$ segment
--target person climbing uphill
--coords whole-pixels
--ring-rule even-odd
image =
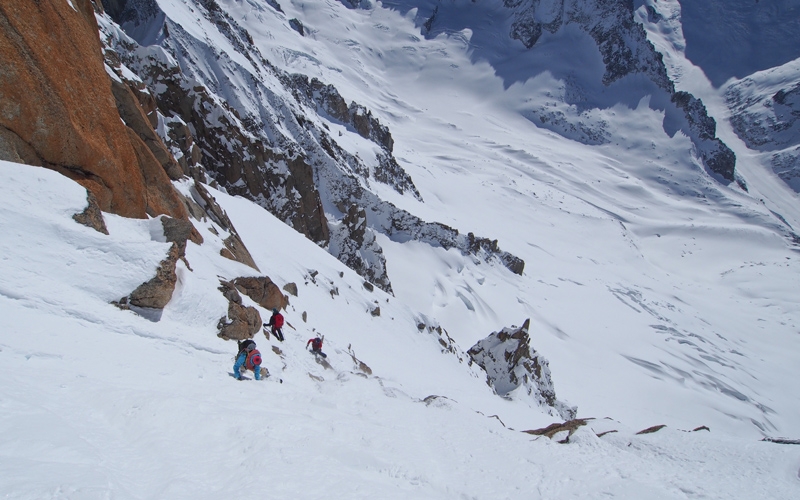
[[[317,337],[308,340],[306,347],[307,349],[310,344],[312,348],[310,351],[316,355],[319,355],[326,359],[327,355],[321,351],[324,337],[317,336]]]
[[[248,370],[253,370],[256,380],[261,380],[261,364],[262,360],[260,352],[256,349],[256,343],[252,340],[248,339],[238,343],[239,349],[233,369],[234,376],[239,380],[244,380],[240,372],[243,367]]]
[[[272,315],[268,323],[264,323],[264,327],[271,327],[271,332],[279,341],[283,342],[284,338],[282,330],[282,327],[284,323],[284,318],[279,312],[277,308],[272,308]]]

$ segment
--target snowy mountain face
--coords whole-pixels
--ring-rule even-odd
[[[95,6],[106,71],[121,120],[159,160],[186,215],[129,218],[100,210],[84,187],[51,170],[0,160],[0,376],[0,492],[11,498],[225,498],[240,491],[284,498],[797,498],[800,494],[800,450],[793,443],[800,435],[800,200],[795,190],[797,64],[782,25],[757,45],[760,54],[775,40],[775,63],[700,59],[707,42],[698,41],[697,2],[588,0],[452,1],[107,0]],[[269,378],[240,381],[231,376],[237,340],[255,338]],[[746,11],[758,26],[771,26],[743,0],[720,12],[711,34]],[[275,307],[286,316],[283,342],[261,329]],[[791,18],[792,3],[769,3],[767,20]],[[73,1],[51,0],[61,19],[78,13]],[[325,358],[305,351],[308,340],[323,335]],[[4,3],[1,21],[17,4]]]
[[[795,61],[778,68],[770,69],[731,83],[726,87],[725,96],[728,105],[732,111],[731,122],[737,134],[749,148],[762,154],[766,163],[772,166],[775,173],[797,192],[800,192],[800,65]]]
[[[385,184],[400,194],[408,192],[422,201],[412,179],[394,157],[391,131],[355,100],[348,104],[336,87],[317,78],[279,70],[263,56],[248,26],[247,16],[236,21],[237,5],[223,8],[216,1],[200,2],[195,8],[168,3],[162,8],[153,0],[108,3],[108,12],[134,40],[110,25],[104,30],[110,66],[125,65],[118,73],[138,73],[154,94],[165,126],[161,135],[189,171],[199,165],[230,192],[245,195],[258,202],[323,246],[329,244],[331,228],[345,231],[340,240],[354,230],[338,224],[328,227],[323,214],[342,221],[353,205],[367,213],[368,232],[377,231],[396,239],[414,239],[470,253],[489,252],[517,273],[525,266],[521,258],[500,251],[490,240],[476,244],[451,227],[424,222],[384,200],[370,186],[370,181]],[[698,157],[709,170],[727,182],[734,180],[735,154],[716,137],[716,121],[708,115],[702,101],[683,91],[675,92],[661,57],[634,16],[633,6],[626,2],[530,2],[498,4],[490,2],[474,10],[470,4],[436,5],[420,29],[427,38],[467,29],[480,34],[468,42],[475,60],[486,57],[493,63],[515,51],[519,39],[528,51],[515,58],[515,72],[504,71],[505,86],[546,71],[567,83],[560,98],[563,106],[543,105],[526,111],[525,116],[537,125],[587,144],[605,144],[612,139],[601,110],[625,101],[631,106],[646,97],[656,109],[665,109],[664,131],[672,135],[679,130],[692,138]],[[550,34],[563,52],[580,53],[584,48],[556,34],[574,29],[583,34],[582,44],[593,43],[602,58],[579,73],[571,63],[560,69],[550,63],[550,56],[533,49],[544,33]],[[363,276],[389,291],[392,286],[378,245],[358,250],[346,245],[331,245],[341,260],[359,269]],[[331,135],[330,121],[370,142],[356,147],[341,147],[345,139]],[[266,15],[284,25],[285,19],[280,5],[260,5],[254,12],[261,22]],[[415,9],[417,18],[432,5],[387,4],[390,8]],[[509,37],[486,19],[503,19],[511,24]],[[484,47],[480,35],[505,40]],[[138,43],[155,43],[148,50],[137,48]],[[151,50],[162,50],[162,57],[152,57]],[[603,68],[601,76],[595,72],[599,62]],[[250,28],[256,33],[265,23]],[[209,59],[223,63],[208,65]]]
[[[586,144],[601,144],[610,141],[608,122],[597,116],[598,111],[623,103],[634,107],[646,96],[654,108],[665,111],[664,131],[671,135],[678,130],[692,138],[700,158],[708,169],[728,182],[735,180],[735,156],[728,146],[716,137],[716,122],[707,113],[702,101],[684,92],[676,92],[659,53],[655,49],[635,15],[633,3],[625,0],[613,1],[560,0],[556,1],[521,1],[488,2],[489,14],[478,12],[468,3],[412,2],[404,8],[416,7],[419,11],[432,12],[421,28],[427,37],[469,29],[473,34],[470,43],[474,59],[486,59],[504,79],[507,86],[548,72],[565,84],[559,98],[568,109],[556,109],[550,103],[529,112],[529,118],[537,125]],[[645,19],[652,24],[662,19],[650,5]],[[521,42],[527,50],[512,59],[507,56],[520,50],[514,40]],[[505,37],[507,32],[509,38],[498,43],[493,40]],[[497,21],[510,27],[497,28]],[[487,37],[493,42],[486,44],[482,37]],[[564,58],[555,64],[553,58]]]
[[[356,229],[341,223],[328,225],[325,214],[344,223],[350,219],[344,216],[354,207],[368,212],[366,232],[378,231],[396,238],[415,239],[470,253],[482,252],[521,272],[523,261],[498,249],[485,238],[471,239],[442,224],[425,222],[376,195],[369,187],[371,182],[386,184],[400,194],[409,193],[421,201],[412,180],[392,155],[393,140],[390,131],[377,120],[368,109],[352,100],[349,105],[332,85],[308,77],[279,70],[263,57],[250,33],[214,0],[199,2],[196,6],[167,4],[175,9],[169,17],[151,0],[109,4],[119,23],[128,26],[128,32],[144,42],[154,37],[161,43],[143,48],[106,17],[103,30],[110,66],[116,68],[121,78],[126,74],[145,81],[159,106],[162,136],[188,171],[208,173],[229,192],[248,196],[324,247],[332,240],[344,240]],[[341,260],[359,270],[364,277],[389,292],[392,288],[378,244],[357,247],[336,244],[329,246]],[[345,131],[358,146],[349,152],[339,144]],[[262,5],[269,15],[281,14],[274,5]],[[337,137],[332,136],[331,125],[341,128]]]
[[[794,126],[798,113],[796,104],[791,100],[791,92],[800,82],[796,60],[800,53],[797,44],[793,42],[800,34],[800,7],[793,1],[757,2],[743,0],[726,2],[654,2],[646,8],[659,16],[657,38],[679,50],[696,66],[693,70],[678,63],[671,68],[674,80],[686,82],[693,92],[703,92],[683,77],[697,70],[703,71],[692,81],[708,81],[716,90],[711,93],[723,95],[725,112],[736,136],[753,152],[758,155],[760,163],[770,168],[794,190],[798,192],[798,133]],[[657,32],[650,29],[651,37]]]

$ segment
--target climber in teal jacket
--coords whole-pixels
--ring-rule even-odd
[[[233,369],[234,376],[239,380],[243,380],[240,372],[243,367],[254,372],[255,380],[261,380],[261,373],[260,366],[262,361],[260,353],[256,348],[255,342],[251,340],[245,340],[239,344],[239,349]]]

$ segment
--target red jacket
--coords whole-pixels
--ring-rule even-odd
[[[310,343],[312,346],[312,350],[318,351],[321,350],[323,342],[321,338],[311,338],[307,343],[307,348]]]
[[[279,313],[274,313],[270,319],[268,325],[272,326],[274,329],[281,328],[283,328],[282,327],[284,323],[284,317]]]

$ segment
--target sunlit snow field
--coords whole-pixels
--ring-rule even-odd
[[[526,262],[523,276],[454,251],[379,236],[395,295],[366,290],[359,275],[251,202],[210,190],[232,221],[261,271],[219,257],[222,239],[211,231],[212,221],[194,222],[206,243],[189,245],[175,294],[157,323],[110,305],[150,278],[169,247],[160,235],[160,220],[129,220],[105,213],[109,237],[75,223],[70,216],[86,207],[85,190],[52,171],[0,162],[0,467],[0,493],[7,498],[228,498],[233,495],[273,498],[624,498],[800,498],[800,447],[759,441],[765,436],[800,439],[800,256],[774,212],[800,230],[800,198],[746,152],[722,119],[719,132],[736,152],[750,192],[718,183],[691,157],[688,137],[663,133],[663,114],[646,100],[594,110],[593,119],[607,124],[609,142],[589,147],[531,122],[530,115],[565,90],[558,77],[578,62],[585,73],[600,71],[585,39],[567,30],[542,39],[551,56],[525,54],[509,40],[492,38],[488,23],[503,22],[498,8],[460,1],[468,28],[425,40],[409,4],[358,10],[333,1],[282,2],[283,15],[260,1],[219,0],[229,13],[250,31],[265,57],[281,68],[333,82],[345,98],[367,105],[392,132],[396,157],[418,186],[423,203],[373,182],[378,194],[420,217],[493,239]],[[443,351],[437,337],[416,328],[420,322],[442,326],[463,351],[493,332],[531,318],[531,345],[549,360],[557,395],[591,420],[564,444],[520,432],[556,421],[521,395],[505,400],[492,393],[481,370]],[[263,381],[236,381],[230,376],[236,345],[216,338],[216,323],[228,311],[218,280],[264,274],[280,285],[296,282],[299,294],[289,300],[285,343],[256,338],[272,376]],[[179,0],[158,0],[168,17],[225,46],[220,34]],[[340,125],[327,123],[345,149],[356,153],[374,147]],[[319,365],[303,346],[315,333],[322,333],[332,370]],[[669,53],[668,67],[693,71],[680,53]],[[712,114],[719,117],[710,85],[688,83],[706,93]],[[287,26],[289,18],[300,18],[308,30],[304,38]],[[628,81],[608,92],[622,95],[640,83]],[[371,367],[372,375],[360,374],[351,354]],[[657,423],[668,426],[655,434],[634,434]],[[507,49],[510,62],[496,60]]]

